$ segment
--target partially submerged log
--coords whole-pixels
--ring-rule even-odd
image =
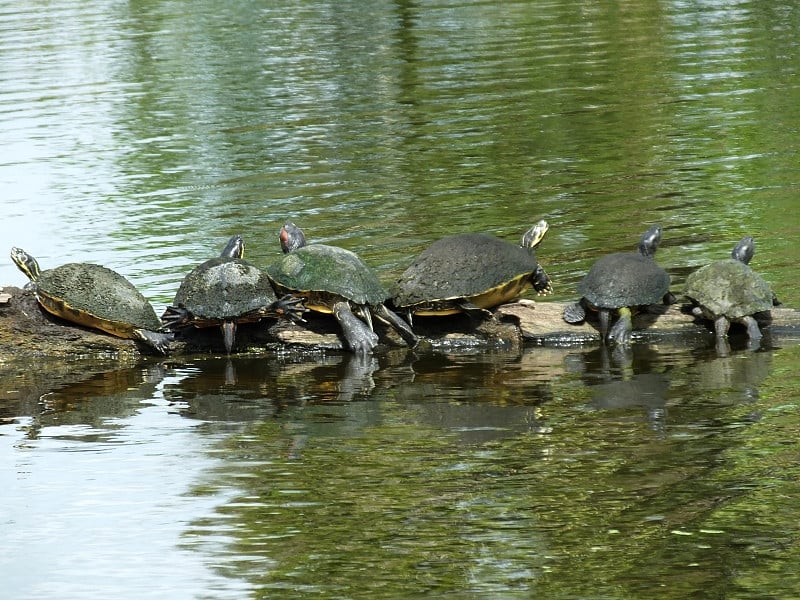
[[[525,345],[572,346],[600,341],[596,323],[592,322],[576,325],[565,324],[561,316],[566,303],[522,300],[497,308],[494,318],[475,325],[465,314],[436,318],[415,318],[414,328],[421,338],[420,349],[431,348],[446,350],[485,348],[515,348]],[[15,357],[112,358],[136,358],[154,351],[137,341],[122,339],[71,324],[51,316],[42,310],[31,293],[15,287],[0,289],[0,361]],[[242,352],[272,352],[287,348],[298,348],[309,351],[340,351],[344,349],[338,326],[332,317],[310,313],[304,326],[286,322],[241,325],[237,333],[237,351]],[[668,307],[654,307],[653,311],[635,314],[633,339],[647,341],[675,337],[686,339],[711,336],[710,327],[682,311],[679,305]],[[218,328],[204,330],[189,330],[170,345],[170,354],[174,356],[202,353],[225,353]],[[800,337],[800,310],[780,307],[762,318],[766,332],[773,337]],[[376,323],[376,330],[388,346],[404,346],[403,342],[395,332]],[[735,335],[742,332],[734,327],[731,333]]]

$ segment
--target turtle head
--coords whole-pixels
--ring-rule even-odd
[[[281,229],[279,236],[281,247],[284,253],[289,253],[297,249],[306,245],[306,240],[303,231],[292,222],[286,222]]]
[[[10,255],[12,260],[21,271],[32,281],[36,281],[40,274],[40,269],[36,259],[20,248],[12,247]]]
[[[521,246],[530,250],[534,249],[540,244],[548,230],[549,226],[546,220],[542,219],[527,231],[523,236]]]
[[[658,225],[654,225],[644,233],[641,238],[638,247],[639,252],[644,256],[649,258],[653,258],[660,244],[662,235],[662,228]]]
[[[244,257],[245,244],[242,236],[237,234],[237,235],[232,236],[223,249],[220,255],[221,258],[229,258],[240,259]]]
[[[745,264],[748,264],[754,255],[755,249],[754,238],[748,235],[742,238],[735,246],[731,254],[732,258]]]

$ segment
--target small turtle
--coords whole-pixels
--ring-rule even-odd
[[[378,338],[372,327],[372,317],[379,319],[395,329],[410,347],[416,346],[418,339],[408,324],[384,305],[388,295],[375,273],[353,252],[334,246],[319,244],[306,245],[306,240],[302,230],[293,223],[287,222],[280,231],[280,242],[285,256],[266,270],[278,293],[288,293],[305,297],[307,309],[334,315],[351,350],[359,354],[371,352],[377,346]],[[353,315],[354,310],[362,319]]]
[[[408,321],[412,323],[412,315],[429,316],[449,315],[463,312],[473,317],[482,317],[490,315],[489,309],[516,298],[530,285],[540,294],[553,293],[548,276],[535,257],[534,249],[541,243],[549,227],[545,220],[541,220],[523,235],[521,247],[485,233],[466,233],[449,236],[436,241],[420,254],[402,274],[395,284],[392,302],[395,308],[405,313]]]
[[[578,302],[565,308],[563,317],[566,322],[574,324],[582,322],[586,316],[586,309],[598,311],[599,315],[601,339],[605,342],[617,342],[623,345],[629,343],[632,327],[631,319],[633,311],[645,306],[659,303],[672,304],[676,298],[669,292],[670,278],[668,273],[655,262],[654,256],[662,238],[662,227],[655,225],[642,235],[638,247],[639,253],[615,253],[604,256],[597,261],[578,285],[576,290],[583,296]],[[614,312],[618,313],[619,319],[609,331],[611,317]]]
[[[697,317],[713,321],[717,340],[726,338],[731,321],[745,325],[750,342],[758,341],[762,336],[758,323],[752,315],[769,311],[774,306],[780,304],[766,281],[748,266],[755,252],[754,240],[752,236],[745,236],[734,247],[730,258],[717,261],[696,270],[687,277],[683,294],[692,302],[692,313]]]
[[[305,310],[300,299],[288,295],[277,300],[267,274],[244,260],[244,239],[237,234],[231,238],[219,256],[204,262],[193,269],[183,280],[176,294],[172,306],[167,307],[161,319],[173,332],[188,327],[202,328],[220,326],[226,351],[230,355],[234,345],[237,324],[256,322],[267,317],[285,317],[299,322]]]
[[[14,247],[11,251],[11,259],[30,280],[26,288],[32,290],[42,308],[49,313],[76,324],[102,331],[120,338],[140,340],[161,354],[166,354],[172,335],[163,331],[162,326],[152,306],[133,284],[115,271],[99,265],[87,263],[68,263],[52,269],[41,271],[37,260],[22,249]]]

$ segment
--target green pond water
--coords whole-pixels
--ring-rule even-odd
[[[800,6],[794,2],[385,1],[124,1],[0,3],[0,241],[0,285],[25,285],[6,251],[20,245],[47,267],[70,261],[99,262],[131,278],[161,313],[190,267],[217,253],[230,235],[241,232],[255,264],[266,265],[279,257],[278,230],[287,218],[301,225],[311,239],[356,250],[388,283],[431,241],[452,233],[483,230],[513,241],[542,217],[551,227],[537,255],[553,279],[554,301],[570,300],[587,268],[604,252],[631,250],[649,225],[661,223],[665,238],[656,260],[669,271],[676,292],[692,269],[726,255],[745,233],[756,237],[755,267],[787,306],[799,307]],[[754,352],[734,335],[731,354],[719,357],[710,338],[634,343],[629,353],[608,353],[599,347],[382,351],[365,359],[337,353],[181,357],[132,363],[81,359],[0,363],[0,578],[6,598],[533,598],[576,599],[795,598],[800,596],[798,521],[800,346],[792,335],[774,333]]]

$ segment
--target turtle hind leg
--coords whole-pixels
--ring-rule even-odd
[[[624,346],[630,343],[632,328],[632,314],[630,308],[626,307],[618,309],[619,317],[617,321],[608,333],[608,341],[613,342]],[[607,313],[610,311],[604,311]]]
[[[419,339],[413,331],[409,324],[398,315],[382,304],[380,305],[371,307],[375,317],[394,328],[407,344],[413,348],[418,344]]]
[[[347,302],[336,302],[333,307],[333,315],[339,323],[344,337],[351,351],[357,354],[365,354],[369,353],[377,346],[378,338],[376,334],[360,319],[354,315]]]

